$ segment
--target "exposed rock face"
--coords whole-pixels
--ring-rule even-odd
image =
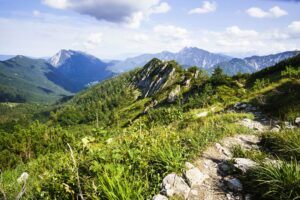
[[[176,86],[170,93],[167,100],[169,103],[173,103],[174,102],[178,99],[181,89],[180,85],[176,85]]]
[[[177,196],[182,197],[186,199],[188,196],[190,191],[190,187],[187,184],[182,177],[179,176],[174,173],[171,173],[164,178],[162,184],[162,193],[167,195],[168,197]]]
[[[234,166],[240,170],[245,173],[246,172],[251,168],[255,167],[256,165],[257,167],[257,163],[249,159],[243,158],[236,158],[234,159],[235,163]]]
[[[191,188],[195,186],[200,186],[203,182],[205,179],[209,178],[208,175],[207,175],[203,173],[197,168],[193,168],[188,170],[184,173],[184,176],[187,181],[187,182]]]
[[[175,72],[175,67],[169,62],[164,62],[157,59],[153,59],[147,64],[145,66],[138,75],[140,77],[135,77],[135,83],[137,87],[141,89],[142,93],[142,98],[144,98],[155,94],[162,89],[169,85],[173,83],[172,80],[173,76]]]

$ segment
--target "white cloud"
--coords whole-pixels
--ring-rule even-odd
[[[41,12],[37,10],[34,10],[32,13],[34,17],[38,17],[41,16]]]
[[[139,33],[137,34],[132,35],[134,36],[128,37],[128,40],[133,41],[138,43],[145,42],[149,40],[149,36],[145,34]]]
[[[50,6],[54,8],[63,9],[67,8],[69,5],[69,4],[68,0],[44,0],[44,2],[45,4]]]
[[[84,41],[83,45],[84,45],[86,49],[94,49],[102,42],[102,38],[103,34],[100,32],[95,32],[97,33],[92,33],[87,37],[86,41]]]
[[[277,6],[276,6],[270,9],[271,16],[272,15],[277,18],[287,15],[288,15],[287,11],[284,10]]]
[[[179,27],[171,25],[165,25],[167,26],[162,25],[158,25],[153,28],[153,31],[163,37],[165,37],[175,39],[183,39],[187,37],[187,35],[188,31],[186,29]]]
[[[126,21],[128,21],[127,22],[126,26],[132,28],[139,28],[141,24],[142,21],[149,18],[152,14],[159,14],[166,13],[172,8],[165,2],[163,2],[158,5],[150,8],[150,9],[143,12],[142,11],[133,13],[132,16],[128,17]]]
[[[246,38],[254,37],[258,35],[258,32],[254,30],[243,30],[241,29],[237,26],[233,26],[226,28],[226,33],[229,35],[237,37],[248,37]]]
[[[216,2],[204,1],[201,7],[197,8],[195,8],[189,11],[189,14],[204,14],[216,11],[217,7],[217,6]]]
[[[160,3],[158,6],[157,6],[150,9],[149,12],[150,14],[154,14],[167,13],[169,11],[170,11],[171,8],[169,4],[165,2]]]
[[[277,6],[271,8],[267,11],[264,11],[263,9],[256,7],[252,7],[246,10],[247,14],[252,17],[259,18],[278,18],[283,16],[288,15],[287,11],[284,10]]]
[[[140,26],[142,20],[146,19],[152,14],[156,14],[165,13],[169,11],[170,7],[168,3],[164,2],[160,3],[160,0],[87,0],[42,0],[45,4],[51,7],[61,9],[67,9],[75,11],[81,14],[88,15],[94,17],[99,20],[103,20],[116,23],[124,23],[131,27],[135,28]]]
[[[288,27],[291,32],[296,33],[300,33],[300,21],[293,21]]]

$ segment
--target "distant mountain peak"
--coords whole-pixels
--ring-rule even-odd
[[[63,50],[61,50],[52,57],[50,58],[49,62],[52,66],[57,67],[59,67],[61,65],[75,53],[74,51],[62,49]]]
[[[127,71],[133,69],[137,67],[143,66],[147,63],[153,58],[157,58],[164,61],[171,60],[175,60],[181,65],[185,67],[192,66],[197,66],[200,68],[208,69],[213,67],[215,64],[226,61],[230,61],[231,57],[219,54],[212,53],[196,47],[186,47],[179,51],[175,53],[164,51],[160,53],[154,54],[145,54],[135,57],[126,59],[126,60],[109,67],[113,71],[118,72]]]

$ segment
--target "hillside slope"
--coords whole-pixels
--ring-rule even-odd
[[[255,152],[246,152],[236,147],[231,158],[246,157],[261,159],[273,159],[278,156],[289,159],[281,161],[284,165],[273,165],[265,174],[260,174],[261,167],[252,173],[259,178],[244,178],[255,184],[246,187],[246,181],[243,192],[238,191],[238,198],[243,199],[247,193],[255,193],[255,198],[260,199],[269,194],[273,200],[280,194],[280,199],[298,198],[300,181],[298,163],[293,164],[299,156],[299,131],[296,127],[295,116],[300,116],[300,111],[296,109],[299,104],[299,90],[297,85],[292,94],[288,94],[290,87],[282,87],[278,93],[277,88],[289,83],[298,84],[299,80],[298,62],[286,61],[284,70],[280,72],[278,79],[266,81],[257,78],[252,85],[245,87],[250,75],[226,76],[221,69],[215,70],[211,77],[196,67],[185,69],[173,61],[164,61],[153,59],[143,67],[102,82],[77,94],[73,98],[53,109],[46,123],[32,122],[22,126],[19,125],[0,130],[0,158],[3,168],[1,189],[10,199],[14,199],[21,187],[16,187],[16,180],[24,172],[29,174],[23,199],[75,199],[81,195],[86,199],[135,199],[139,200],[148,199],[159,193],[166,195],[171,199],[179,197],[168,191],[173,184],[167,185],[166,177],[171,174],[171,178],[186,170],[185,162],[195,160],[207,148],[215,144],[212,149],[228,155],[232,154],[219,143],[224,138],[237,138],[235,134],[261,134],[252,130],[270,131],[274,128],[279,131],[276,137],[267,137],[268,132],[263,133],[265,148],[273,150],[264,152],[256,144],[250,145],[244,140],[245,144],[254,148]],[[260,97],[269,93],[280,95],[279,102],[285,96],[289,96],[289,102],[284,102],[285,108],[289,115],[281,117],[274,112],[262,113],[258,108],[274,105]],[[224,200],[237,192],[223,185],[217,185],[216,189],[226,189],[218,193]],[[209,163],[204,163],[209,169],[218,170],[216,166],[225,160],[216,161],[212,156]],[[219,176],[218,171],[214,171],[220,184],[227,183],[227,179]],[[229,170],[229,178],[236,177],[239,171]],[[264,180],[262,187],[251,191],[250,188],[258,185],[260,180]],[[184,194],[190,191],[191,183],[185,183]],[[276,171],[276,176],[270,176],[269,171]],[[228,165],[236,164],[230,159]],[[261,123],[267,124],[266,128],[262,128]],[[274,179],[276,184],[269,184]],[[275,192],[266,194],[271,189]],[[274,75],[266,73],[266,77]],[[281,187],[284,183],[288,187]],[[292,127],[292,131],[287,130]]]
[[[58,99],[71,94],[67,89],[72,87],[72,84],[62,75],[56,72],[55,73],[55,68],[51,66],[41,59],[32,59],[22,56],[17,56],[13,58],[6,61],[0,62],[0,89],[1,93],[0,97],[2,102],[10,101],[15,102],[52,102]],[[66,89],[65,89],[57,84],[55,84],[60,82],[64,82]]]
[[[256,56],[248,57],[241,59],[235,58],[229,61],[222,62],[217,64],[214,68],[218,67],[218,66],[222,68],[226,74],[230,75],[234,75],[238,73],[253,73],[261,70],[267,67],[273,66],[274,65],[284,60],[295,56],[299,54],[300,52],[298,51],[289,51],[285,52],[263,56]],[[209,70],[213,72],[213,69]]]

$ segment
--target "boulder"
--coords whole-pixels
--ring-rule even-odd
[[[205,179],[209,178],[209,176],[208,175],[203,173],[197,168],[193,168],[188,170],[184,173],[184,176],[187,182],[191,188],[195,186],[198,186],[202,184]]]
[[[186,169],[190,169],[195,168],[195,166],[189,162],[185,162],[185,165]]]
[[[271,132],[280,132],[281,127],[278,125],[274,126],[271,130]]]
[[[160,194],[156,195],[151,199],[154,200],[167,200],[169,199],[165,196]]]
[[[231,179],[227,179],[226,182],[229,189],[235,192],[239,192],[243,190],[243,188],[242,184],[239,179],[235,178],[229,178]]]
[[[227,174],[231,169],[230,165],[225,162],[222,162],[218,164],[218,168],[223,174]]]
[[[174,173],[170,173],[172,174],[168,174],[163,180],[162,185],[162,193],[169,197],[171,197],[175,195],[181,197],[185,199],[187,198],[190,191],[190,188],[183,178],[179,176]]]
[[[284,121],[285,128],[288,129],[292,129],[297,128],[291,124],[291,123],[286,121],[285,123]]]
[[[235,167],[245,173],[246,172],[251,168],[255,167],[256,165],[257,167],[257,163],[249,159],[243,158],[235,158],[234,160],[235,162],[234,167]]]
[[[198,113],[196,116],[200,118],[205,117],[208,115],[208,112],[200,112],[202,113]]]
[[[295,120],[295,124],[298,126],[300,126],[300,117],[297,117]]]

